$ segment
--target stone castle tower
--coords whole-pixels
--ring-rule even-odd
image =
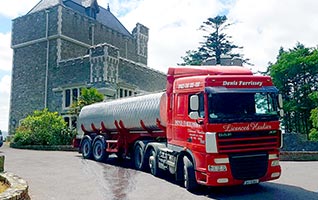
[[[166,79],[165,74],[147,67],[149,29],[138,22],[131,34],[111,12],[109,7],[105,9],[98,5],[97,0],[41,0],[36,6],[25,15],[13,20],[12,29],[12,37],[13,61],[9,129],[10,133],[18,126],[19,121],[35,110],[47,108],[51,111],[58,111],[71,126],[76,120],[76,116],[69,116],[68,110],[73,102],[77,99],[80,94],[81,88],[94,87],[104,94],[106,98],[118,98],[165,89]]]

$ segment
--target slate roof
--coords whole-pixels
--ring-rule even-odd
[[[86,7],[87,7],[93,4],[94,0],[41,0],[38,4],[33,7],[28,13],[28,14],[36,12],[45,9],[49,8],[56,5],[61,4],[85,15],[87,15],[86,12]],[[115,16],[110,12],[109,8],[107,9],[106,9],[102,7],[97,4],[99,7],[99,11],[96,15],[96,20],[106,26],[120,33],[129,37],[132,37],[131,33],[127,30]]]
[[[42,0],[32,8],[27,14],[32,13],[48,8],[56,5],[60,3],[60,0]]]

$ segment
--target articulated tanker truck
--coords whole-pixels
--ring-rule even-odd
[[[227,66],[184,66],[168,68],[166,91],[158,93],[98,103],[86,106],[80,112],[78,124],[82,135],[77,143],[84,158],[103,162],[111,154],[117,154],[118,158],[130,158],[133,162],[136,169],[150,171],[154,176],[158,176],[165,171],[175,175],[176,180],[184,184],[185,188],[190,191],[195,190],[198,185],[215,186],[242,185],[254,184],[279,178],[281,174],[281,168],[279,162],[279,150],[282,144],[279,118],[283,113],[281,96],[273,85],[270,77],[253,75],[251,71],[243,67]]]

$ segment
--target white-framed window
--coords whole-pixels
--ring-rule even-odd
[[[77,101],[79,96],[80,96],[81,92],[81,88],[77,88],[79,87],[75,88],[68,88],[63,90],[63,108],[66,109],[71,107],[71,105]]]
[[[63,118],[66,123],[67,123],[67,127],[71,129],[76,129],[77,127],[77,116],[73,115],[63,115]]]
[[[121,98],[135,96],[137,95],[137,92],[134,91],[129,89],[121,88],[120,87],[118,97]]]

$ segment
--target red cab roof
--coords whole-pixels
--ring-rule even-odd
[[[252,75],[252,71],[246,68],[239,66],[177,66],[175,67],[170,67],[168,70],[168,76],[172,76],[176,78],[179,77],[191,76],[206,75]]]

